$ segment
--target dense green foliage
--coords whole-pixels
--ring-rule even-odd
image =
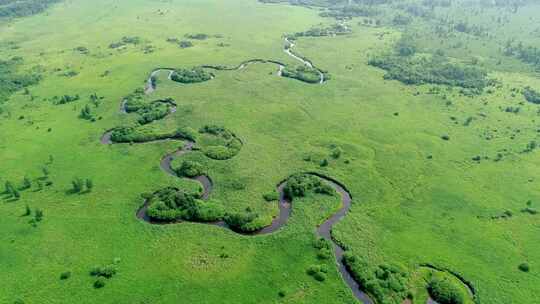
[[[204,166],[200,163],[199,162],[186,160],[182,162],[182,164],[176,171],[179,176],[192,177],[200,176],[204,174]]]
[[[293,68],[288,66],[284,68],[282,72],[282,76],[297,79],[309,83],[316,83],[320,82],[321,78],[319,71],[314,68],[307,67],[306,65],[298,65]]]
[[[331,186],[324,182],[318,177],[314,176],[310,174],[295,174],[288,179],[286,184],[284,188],[284,193],[287,198],[292,199],[296,197],[302,197],[306,196],[309,191],[317,193],[329,195],[333,195],[335,191]]]
[[[505,54],[509,56],[513,56],[522,61],[533,66],[538,70],[540,70],[540,48],[532,46],[526,46],[521,42],[514,44],[512,40],[507,42],[504,50]]]
[[[114,49],[120,48],[130,44],[133,45],[137,45],[141,43],[141,39],[137,36],[133,36],[129,37],[127,36],[123,36],[120,41],[114,42],[109,45],[109,48]]]
[[[197,67],[192,69],[178,69],[174,71],[171,77],[172,80],[178,82],[186,84],[204,82],[210,80],[213,76],[200,67]]]
[[[298,32],[293,35],[295,38],[306,37],[319,37],[326,36],[343,35],[351,33],[351,30],[347,27],[342,24],[334,24],[334,25],[327,27],[313,27],[310,29],[306,31],[300,32]]]
[[[249,210],[244,211],[246,212],[230,213],[225,217],[225,221],[230,228],[235,231],[245,233],[250,233],[255,232],[261,229],[266,225],[262,222],[260,216],[256,213]]]
[[[371,59],[368,63],[373,66],[378,67],[386,71],[385,79],[390,79],[397,80],[409,85],[430,84],[436,84],[454,86],[479,90],[482,90],[491,84],[486,72],[478,67],[461,64],[448,62],[443,58],[436,56],[430,58],[422,57],[417,57],[407,58],[388,55]]]
[[[536,91],[529,87],[526,87],[523,91],[523,95],[528,102],[536,104],[540,104],[540,93]]]
[[[198,200],[196,196],[174,188],[168,187],[158,191],[149,199],[148,206],[149,206],[146,212],[148,216],[155,220],[168,222],[172,221],[183,220],[209,222],[216,221],[222,219],[224,215],[222,207],[213,203]]]
[[[184,145],[179,139],[145,144],[100,144],[99,137],[115,126],[135,126],[136,133],[170,134],[180,127],[198,128],[210,123],[222,124],[242,137],[242,151],[226,161],[208,159],[204,154],[208,147],[226,145],[224,137],[199,132],[192,152],[174,157],[174,169],[187,160],[200,162],[214,184],[208,199],[229,213],[256,214],[239,223],[266,226],[280,211],[275,194],[262,197],[292,173],[316,171],[335,178],[348,187],[353,198],[351,209],[332,229],[332,237],[351,252],[360,253],[370,267],[395,263],[408,266],[413,303],[427,303],[427,269],[415,266],[426,262],[441,265],[461,275],[482,304],[529,303],[537,298],[540,284],[536,266],[540,261],[537,239],[539,188],[538,145],[538,106],[525,100],[522,88],[540,89],[534,65],[504,53],[504,42],[511,38],[538,49],[539,4],[521,0],[515,11],[511,1],[424,0],[390,1],[353,0],[350,12],[347,0],[290,0],[298,6],[266,5],[255,1],[207,0],[189,1],[71,0],[37,16],[4,21],[0,36],[0,56],[5,62],[14,56],[25,57],[14,69],[14,75],[41,75],[41,81],[14,94],[0,106],[0,184],[10,183],[17,193],[0,194],[0,248],[2,264],[0,303],[118,303],[129,302],[175,304],[180,294],[185,303],[355,303],[354,297],[342,279],[329,246],[314,241],[317,227],[342,206],[338,195],[311,195],[294,198],[286,226],[267,236],[244,236],[216,226],[187,223],[151,225],[134,216],[142,202],[137,195],[169,186],[200,194],[200,184],[187,178],[177,178],[160,170],[160,159]],[[321,37],[297,37],[292,50],[333,75],[332,81],[313,85],[277,76],[278,65],[268,62],[226,71],[205,69],[217,75],[212,81],[187,86],[169,80],[165,69],[152,77],[158,85],[145,93],[149,73],[160,67],[219,65],[231,68],[253,58],[270,59],[291,67],[301,62],[283,51],[285,35],[326,28],[336,23],[347,25],[352,34]],[[450,63],[483,69],[498,82],[475,95],[464,94],[470,89],[444,85],[408,85],[383,79],[384,71],[367,65],[370,57],[389,53],[403,61],[437,56]],[[178,104],[175,114],[143,126],[138,123],[139,114],[119,114],[119,101],[139,87],[141,106],[172,96]],[[100,265],[114,255],[123,258],[122,270],[113,279],[85,277],[92,265]],[[183,37],[188,32],[223,33],[223,38],[190,41],[197,46],[186,50],[165,41],[166,37]],[[74,196],[69,190],[76,175],[96,181],[92,192]],[[140,37],[140,43],[112,50],[107,46],[123,37]],[[53,96],[80,94],[80,100],[60,106],[51,106]],[[327,265],[324,283],[306,274],[308,268]],[[97,121],[89,123],[76,117],[87,103]],[[465,304],[473,302],[460,280],[449,277],[463,293]],[[70,280],[59,281],[59,275],[66,270],[73,271]],[[25,175],[33,184],[28,190],[21,190]],[[145,42],[155,46],[153,54],[145,54]],[[91,285],[99,279],[106,286],[96,291]],[[531,267],[527,274],[517,266],[525,261]],[[49,170],[45,180],[41,168]],[[359,17],[334,19],[353,14]]]
[[[430,295],[436,301],[441,304],[460,304],[464,303],[464,296],[459,288],[455,286],[453,282],[446,278],[442,278],[433,277],[429,282],[427,287]]]
[[[118,127],[113,130],[111,136],[111,141],[118,143],[145,142],[168,139],[178,139],[195,140],[195,133],[191,130],[187,128],[179,128],[173,132],[165,133],[157,133],[150,129],[146,129],[135,127]]]
[[[370,295],[374,297],[377,303],[386,304],[401,304],[408,295],[407,289],[409,277],[405,269],[398,265],[391,264],[371,265],[364,259],[347,251],[343,257],[345,265],[350,271],[354,279],[358,282],[362,289]]]
[[[238,137],[233,133],[229,130],[222,126],[214,125],[205,125],[198,131],[202,134],[206,134],[211,135],[216,139],[203,149],[204,154],[212,159],[221,160],[229,159],[237,155],[240,151],[242,147],[242,143]]]
[[[28,16],[40,13],[47,9],[51,5],[59,2],[62,0],[2,0],[0,3],[0,17],[19,17]]]
[[[18,57],[13,57],[11,60],[5,61],[0,60],[0,103],[8,98],[12,94],[17,91],[30,86],[38,83],[41,77],[36,74],[22,74],[18,73],[17,69],[23,62],[22,58]]]

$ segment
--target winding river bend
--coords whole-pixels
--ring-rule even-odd
[[[304,172],[307,174],[315,176],[321,179],[329,185],[339,194],[342,204],[341,208],[333,214],[317,228],[317,235],[331,242],[334,250],[336,264],[343,279],[350,288],[354,296],[364,304],[374,304],[368,295],[361,291],[358,284],[352,277],[343,262],[344,249],[332,238],[331,233],[333,225],[340,221],[348,212],[351,206],[352,198],[350,193],[342,183],[330,177],[314,172]],[[288,178],[277,185],[276,189],[279,194],[278,204],[279,208],[279,215],[273,219],[271,224],[254,233],[242,234],[251,236],[268,234],[276,232],[286,225],[292,210],[292,202],[286,198],[284,191]],[[195,143],[185,139],[184,146],[171,153],[164,155],[160,162],[160,168],[166,173],[175,177],[179,177],[170,164],[174,159],[192,151]],[[281,76],[286,64],[273,60],[253,59],[243,62],[235,67],[229,67],[205,65],[200,67],[219,70],[241,70],[254,63],[270,63],[278,65],[279,69],[276,75]],[[319,84],[324,83],[325,79],[324,73],[318,69],[308,60],[293,53],[292,48],[296,45],[286,37],[284,50],[286,54],[299,61],[308,67],[317,71],[320,78]],[[167,71],[169,81],[174,73],[175,68],[158,68],[152,71],[145,85],[145,93],[150,94],[156,90],[155,78],[161,71]],[[207,175],[201,175],[189,178],[201,184],[203,191],[200,199],[207,200],[212,192],[213,185],[212,181]],[[149,206],[148,199],[136,212],[136,217],[150,224],[174,224],[179,222],[155,222],[146,213]],[[109,130],[101,137],[100,142],[105,145],[110,145],[114,144],[111,137],[113,131]],[[224,221],[210,223],[203,223],[230,229]],[[122,99],[119,112],[126,114],[126,100]],[[156,141],[171,140],[177,140],[170,138]],[[172,109],[168,114],[175,113]]]
[[[208,65],[200,65],[201,68],[225,71],[238,71],[243,69],[252,64],[262,63],[265,64],[274,64],[278,66],[277,76],[282,77],[282,73],[285,68],[286,64],[276,60],[257,59],[251,59],[240,63],[239,65],[230,67],[226,66]],[[311,69],[315,71],[319,76],[318,84],[322,84],[327,80],[322,70],[316,67],[310,60],[300,56],[292,51],[296,44],[288,38],[286,36],[283,50],[287,55]],[[150,94],[157,89],[156,88],[155,79],[160,72],[168,72],[167,80],[171,80],[172,76],[174,73],[175,68],[167,67],[159,67],[152,71],[146,82],[144,90],[146,94]],[[121,106],[121,111],[125,112],[123,103]]]

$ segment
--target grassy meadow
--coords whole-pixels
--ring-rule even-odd
[[[299,64],[283,51],[283,35],[335,23],[333,19],[320,17],[319,8],[264,3],[253,0],[93,0],[68,0],[53,5],[41,14],[0,22],[0,60],[23,57],[19,73],[40,73],[40,83],[17,92],[0,105],[0,191],[7,180],[19,187],[26,176],[32,181],[31,189],[21,190],[18,201],[3,193],[0,197],[0,303],[358,303],[342,280],[333,259],[320,261],[313,245],[316,227],[339,208],[339,198],[313,194],[294,201],[291,219],[278,233],[248,237],[218,227],[195,223],[151,225],[135,218],[135,212],[144,203],[140,195],[169,185],[193,191],[199,186],[190,180],[172,177],[159,170],[160,158],[183,145],[183,141],[105,145],[100,143],[101,134],[114,127],[134,123],[136,117],[118,112],[122,98],[136,89],[143,88],[151,71],[158,67],[191,67],[205,64],[233,66],[253,58],[269,59],[291,64]],[[521,210],[540,208],[540,155],[538,150],[522,153],[529,143],[540,140],[539,105],[530,103],[511,89],[529,86],[540,92],[540,79],[532,67],[497,51],[508,37],[522,35],[539,22],[540,6],[532,5],[493,34],[493,41],[473,43],[458,35],[445,43],[464,41],[469,50],[457,48],[446,53],[453,60],[469,60],[472,52],[498,84],[478,95],[466,96],[457,88],[427,84],[408,86],[396,80],[384,80],[385,71],[368,64],[369,59],[382,52],[389,52],[406,31],[394,26],[365,26],[359,17],[346,21],[352,32],[347,35],[298,38],[294,49],[331,75],[331,79],[320,85],[277,76],[276,64],[253,64],[239,71],[213,71],[215,78],[203,83],[181,84],[168,80],[164,71],[157,76],[157,89],[145,101],[174,97],[179,109],[149,127],[168,132],[182,126],[197,129],[208,124],[224,125],[244,142],[239,154],[229,160],[212,160],[195,151],[173,161],[178,167],[184,159],[203,162],[215,186],[210,198],[229,211],[255,210],[268,222],[279,213],[277,202],[266,202],[262,195],[273,191],[279,182],[296,172],[317,171],[341,181],[351,192],[354,201],[350,213],[334,227],[333,236],[349,250],[374,264],[393,263],[401,265],[410,272],[413,303],[426,303],[423,263],[428,263],[460,274],[474,285],[478,303],[540,303],[540,244],[538,240],[540,216]],[[109,264],[116,260],[118,272],[103,288],[94,288],[95,278],[88,274],[94,266]],[[442,46],[417,24],[419,49],[427,53]],[[183,48],[166,40],[196,33],[209,34],[207,40],[192,39],[193,47]],[[76,177],[93,180],[94,187],[90,193],[70,193],[72,180]],[[327,264],[327,280],[319,283],[305,272],[313,264]],[[26,207],[43,210],[44,218],[34,227],[25,213]],[[80,100],[56,105],[53,96],[80,95]],[[124,37],[140,37],[140,43],[109,48]],[[92,109],[94,122],[77,117],[87,103]],[[99,107],[90,103],[92,93],[100,97]],[[343,151],[338,158],[330,157],[336,146]],[[528,263],[530,272],[519,271],[520,263]],[[530,39],[532,45],[540,46],[540,37]],[[38,186],[39,180],[50,180],[51,185]],[[69,279],[59,279],[63,272],[71,272]],[[506,111],[507,107],[520,107],[518,112]],[[444,93],[432,93],[435,86]]]

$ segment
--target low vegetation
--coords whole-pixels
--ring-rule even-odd
[[[19,66],[23,63],[23,59],[20,57],[14,57],[6,61],[0,60],[0,103],[6,100],[12,94],[18,91],[33,85],[35,85],[41,80],[41,76],[37,74],[23,74],[18,71]]]
[[[212,159],[221,160],[229,159],[237,155],[240,151],[242,147],[242,143],[238,137],[233,133],[229,130],[222,126],[216,125],[206,125],[199,129],[199,133],[213,136],[213,139],[209,140],[209,144],[204,147],[203,151],[206,156]]]
[[[540,104],[540,93],[536,91],[530,87],[526,87],[523,91],[523,95],[528,102],[535,104]]]
[[[321,77],[319,71],[313,68],[308,67],[305,65],[300,65],[293,67],[288,66],[284,68],[282,72],[282,76],[295,79],[309,83],[320,83]]]
[[[193,83],[198,83],[207,81],[211,79],[212,75],[199,67],[191,69],[178,69],[174,71],[171,77],[171,80],[182,83],[186,84]]]
[[[131,127],[120,127],[116,128],[112,131],[111,138],[112,141],[118,143],[139,143],[159,140],[170,139],[176,139],[195,140],[195,133],[191,130],[187,128],[179,128],[173,132],[165,133],[157,133],[153,130],[136,127]]]
[[[51,5],[59,2],[62,0],[2,0],[0,3],[0,18],[6,18],[21,17],[28,16],[40,13],[47,9]]]
[[[385,79],[397,80],[408,85],[433,84],[445,85],[461,87],[475,90],[479,93],[486,87],[492,84],[485,71],[480,68],[473,66],[449,62],[445,58],[437,56],[427,57],[414,57],[406,58],[402,56],[387,55],[370,59],[368,64],[382,69],[386,71]]]
[[[328,195],[335,195],[335,190],[331,186],[324,182],[318,177],[314,176],[310,174],[295,174],[288,179],[286,184],[284,188],[284,194],[287,198],[292,199],[296,197],[302,197],[306,196],[308,192],[312,191],[316,193]]]
[[[408,285],[409,277],[407,271],[401,266],[393,264],[372,265],[366,260],[349,252],[344,253],[343,261],[353,277],[364,291],[373,297],[376,303],[401,304],[408,296]]]
[[[461,290],[456,286],[454,282],[447,278],[439,278],[435,276],[428,282],[427,288],[430,295],[437,303],[444,304],[460,304],[464,303],[465,298]]]
[[[154,220],[168,222],[182,220],[206,222],[211,222],[221,220],[225,214],[223,208],[215,203],[199,200],[196,195],[190,194],[178,189],[168,187],[155,192],[153,196],[149,200],[148,204],[147,215]]]

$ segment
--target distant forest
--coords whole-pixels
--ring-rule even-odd
[[[0,18],[19,17],[27,16],[37,14],[42,12],[46,9],[51,5],[55,3],[62,1],[60,0],[0,0]]]

